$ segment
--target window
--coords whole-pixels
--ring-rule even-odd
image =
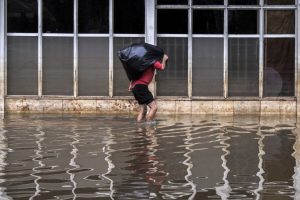
[[[193,0],[193,5],[222,5],[224,4],[224,0]]]
[[[15,1],[9,0],[11,1],[7,1],[7,31],[10,33],[34,33],[38,32],[38,20],[37,1],[35,0],[13,0]]]
[[[259,19],[258,15],[258,11],[254,10],[229,10],[228,14],[229,34],[258,34],[259,27],[258,29],[259,22],[258,24]]]
[[[109,0],[79,0],[78,3],[79,3],[78,14],[78,21],[79,33],[108,33],[109,31]]]
[[[280,96],[294,96],[295,66],[295,38],[269,38],[265,39],[265,43],[264,52],[265,56],[264,61],[264,97],[273,96],[277,97]]]
[[[172,34],[187,34],[188,32],[188,11],[186,10],[181,10],[175,9],[177,10],[171,9],[159,9],[157,15],[157,33],[160,34],[167,34],[165,33]],[[169,23],[173,21],[174,21],[175,18],[174,18],[176,15],[176,24],[174,23]]]
[[[73,37],[44,37],[43,40],[43,94],[48,95],[73,95]]]
[[[265,11],[265,32],[268,34],[294,34],[295,32],[295,11],[272,10],[269,10]]]
[[[223,34],[224,15],[224,11],[222,10],[194,10],[193,13],[193,33],[196,34]]]
[[[188,4],[188,0],[157,0],[157,4],[160,5],[186,5]]]
[[[259,1],[260,0],[228,0],[229,5],[258,5]]]
[[[192,78],[192,92],[193,96],[223,96],[223,89],[224,63],[223,65],[224,57],[224,38],[193,38],[193,48],[192,73],[193,71]]]
[[[169,37],[167,38],[158,38],[157,45],[164,49],[169,56],[168,66],[166,66],[165,70],[157,74],[157,96],[188,96],[187,89],[187,75],[188,71],[187,64],[187,53],[188,51],[187,38],[183,38]]]
[[[272,5],[293,5],[295,4],[295,0],[264,0],[265,4]]]
[[[7,80],[8,78],[7,85],[7,95],[38,95],[38,63],[37,65],[38,57],[38,41],[37,37],[13,37],[9,36],[7,43],[7,53],[8,57],[7,61],[8,65]]]
[[[137,34],[143,34],[145,31],[145,9],[144,0],[115,0],[114,3],[114,33],[118,33]]]
[[[109,43],[108,38],[97,38],[83,37],[79,39],[79,49],[78,56],[79,54],[78,63],[78,70],[79,96],[109,96],[109,58]]]
[[[43,0],[43,32],[46,33],[73,33],[73,13],[74,9],[73,4],[74,0],[61,0],[57,1],[49,0]]]
[[[228,96],[254,96],[259,97],[259,40],[255,38],[229,38],[229,47],[228,86]]]

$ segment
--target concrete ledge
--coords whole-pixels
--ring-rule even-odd
[[[167,114],[203,114],[208,115],[212,114],[229,115],[257,114],[268,115],[291,115],[295,116],[297,113],[297,101],[276,101],[272,100],[268,101],[216,101],[178,100],[157,100],[158,108],[158,113]],[[131,99],[123,100],[94,100],[90,99],[86,100],[80,99],[57,99],[53,100],[37,99],[27,99],[23,98],[17,99],[5,99],[5,111],[9,113],[137,113],[139,106],[136,101]]]

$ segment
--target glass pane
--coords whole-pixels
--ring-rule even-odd
[[[109,1],[107,0],[80,0],[79,2],[78,17],[78,21],[79,33],[108,33],[109,31]]]
[[[228,14],[229,32],[229,34],[258,34],[259,27],[259,18],[258,11],[256,10],[230,10]]]
[[[168,65],[166,67],[164,71],[158,71],[156,78],[157,84],[157,96],[188,96],[188,79],[187,81],[188,74],[188,38],[157,38],[157,45],[163,48],[166,53],[169,57]]]
[[[193,33],[196,34],[223,34],[223,29],[224,17],[223,10],[194,10],[193,13]]]
[[[193,5],[222,5],[224,4],[224,0],[193,0]]]
[[[229,55],[228,78],[228,96],[259,96],[259,40],[255,38],[233,38],[229,40]]]
[[[73,9],[74,11],[73,4],[74,0],[61,0],[57,1],[49,0],[43,0],[43,32],[46,33],[73,33]]]
[[[229,0],[229,5],[258,5],[259,1],[260,0]]]
[[[38,95],[38,63],[37,65],[38,57],[38,41],[37,37],[8,37],[7,44],[7,87],[7,91],[8,95]]]
[[[294,34],[295,32],[295,11],[276,11],[272,10],[274,11],[265,11],[265,32],[268,34]]]
[[[124,33],[139,34],[143,34],[145,31],[145,9],[144,0],[115,0],[114,3],[114,32],[117,33]]]
[[[126,73],[117,55],[117,51],[124,47],[128,46],[133,43],[143,42],[146,40],[143,38],[114,38],[114,67],[113,74],[114,72],[113,79],[114,91],[114,95],[117,96],[132,96],[132,93],[128,92],[129,81],[127,77]]]
[[[73,95],[73,38],[51,37],[44,37],[43,40],[43,95]]]
[[[168,9],[162,10],[164,9],[158,9],[157,12],[157,33],[162,34],[162,33],[177,34],[187,34],[188,32],[188,11],[186,10],[180,10]],[[176,25],[173,24],[175,23],[171,23],[169,22],[174,22],[174,19],[176,19]]]
[[[272,39],[265,39],[265,49],[264,72],[264,86],[263,90],[264,92],[264,96],[294,96],[295,67],[295,39],[291,38],[285,38],[283,39],[276,38]]]
[[[192,72],[193,70],[192,83],[192,96],[223,96],[223,79],[224,73],[223,67],[224,53],[223,46],[224,42],[223,38],[193,38],[193,67]]]
[[[160,5],[186,5],[188,4],[188,0],[157,0],[157,4]]]
[[[78,75],[79,83],[79,96],[109,96],[109,42],[108,38],[79,38],[79,52],[78,63],[79,71]]]
[[[274,5],[293,5],[295,4],[295,0],[264,0],[265,4]]]
[[[8,32],[29,33],[34,33],[38,32],[38,11],[37,0],[13,0],[15,1],[9,0],[11,1],[7,1],[7,30]]]

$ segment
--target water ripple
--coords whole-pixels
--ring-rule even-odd
[[[0,199],[28,199],[32,200],[43,199],[135,199],[179,199],[194,200],[219,199],[223,200],[236,199],[242,200],[251,199],[259,200],[264,198],[277,199],[300,199],[300,141],[298,128],[294,122],[275,121],[246,116],[240,117],[233,122],[231,118],[195,116],[160,116],[156,124],[135,124],[133,116],[94,115],[8,115],[6,119],[0,123]]]

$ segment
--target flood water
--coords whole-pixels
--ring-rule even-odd
[[[249,116],[232,117],[188,115],[170,116],[157,116],[157,124],[135,124],[133,116],[121,115],[8,115],[0,124],[0,199],[28,199],[32,200],[61,199],[112,199],[119,200],[134,199],[138,200],[159,199],[193,199],[197,200],[216,199],[254,199],[273,200],[300,199],[300,151],[300,146],[297,141],[298,130],[296,120],[292,118]]]

